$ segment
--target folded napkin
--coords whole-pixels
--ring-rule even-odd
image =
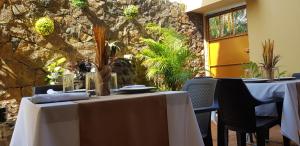
[[[131,85],[122,87],[123,88],[143,88],[147,86],[144,85]]]
[[[55,102],[68,101],[81,100],[88,99],[89,97],[87,93],[59,93],[55,94],[38,94],[31,97],[29,97],[29,101],[30,100],[34,103],[48,103]]]

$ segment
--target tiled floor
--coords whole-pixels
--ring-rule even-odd
[[[269,143],[266,144],[266,146],[283,146],[283,141],[282,136],[280,132],[280,127],[278,126],[273,127],[270,131],[270,139]],[[235,132],[231,131],[229,133],[229,146],[234,146],[238,145],[236,143],[236,136]],[[213,142],[214,146],[217,146],[217,129],[215,124],[212,124],[212,132]],[[296,144],[292,143],[291,142],[291,146],[297,146]],[[248,146],[254,145],[252,144],[248,144]]]

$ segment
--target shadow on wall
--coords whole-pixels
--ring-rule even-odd
[[[67,61],[73,61],[80,60],[85,58],[82,54],[77,51],[79,50],[74,49],[74,47],[68,43],[64,41],[64,39],[57,33],[55,33],[51,35],[46,37],[46,42],[51,44],[53,49],[50,50],[55,51],[57,51],[61,53],[65,57],[69,60]]]
[[[18,2],[13,2],[6,0],[0,0],[0,50],[0,100],[2,100],[14,98],[18,100],[23,96],[30,96],[32,93],[32,86],[37,86],[46,84],[45,80],[46,72],[44,69],[45,65],[50,63],[51,61],[64,56],[70,60],[74,60],[83,58],[83,55],[78,52],[71,44],[67,43],[65,38],[61,35],[64,31],[55,18],[55,33],[47,37],[43,37],[38,35],[33,28],[34,20],[43,15],[49,15],[43,12],[49,11],[47,13],[53,12],[58,13],[61,7],[65,8],[69,1],[48,1],[51,3],[43,4],[46,6],[42,6],[36,2],[30,2],[26,1]],[[23,10],[13,11],[10,10],[11,6],[16,7],[23,8],[27,6],[33,7],[33,9],[21,11]],[[44,9],[38,13],[35,11]],[[5,19],[5,21],[1,21]]]
[[[11,97],[11,92],[10,94],[7,90],[7,83],[6,85],[7,80],[11,79],[15,81],[17,80],[16,74],[14,74],[14,73],[5,63],[3,59],[0,59],[0,100],[7,99],[10,97]]]

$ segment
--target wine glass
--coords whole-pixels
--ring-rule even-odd
[[[110,89],[111,93],[113,93],[117,91],[118,90],[117,79],[117,73],[111,73],[110,85]]]
[[[67,74],[63,75],[63,92],[73,91],[74,89],[74,76],[76,75],[69,73],[71,74]]]
[[[85,85],[86,89],[86,93],[90,94],[88,95],[93,95],[95,94],[96,84],[96,73],[94,72],[90,72],[86,73],[86,79],[85,77],[86,81],[86,87]]]

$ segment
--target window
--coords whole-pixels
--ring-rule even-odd
[[[245,34],[247,33],[247,18],[245,5],[241,7],[237,8],[216,14],[214,15],[208,16],[208,29],[209,39],[211,40],[224,38],[234,36]]]

